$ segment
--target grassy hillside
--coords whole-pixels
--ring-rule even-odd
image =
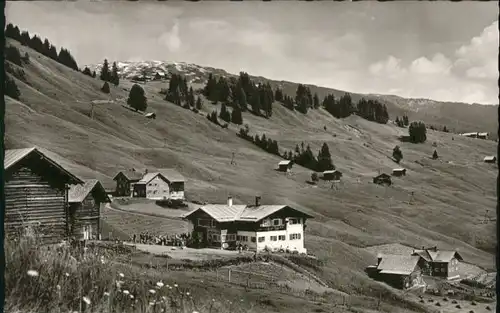
[[[236,203],[252,202],[255,195],[261,195],[263,204],[284,203],[303,208],[317,217],[308,223],[305,237],[307,249],[327,262],[320,274],[332,287],[348,293],[377,296],[382,284],[369,280],[362,270],[376,261],[363,247],[398,242],[414,246],[435,245],[445,248],[458,248],[465,260],[487,269],[494,269],[495,223],[479,224],[487,208],[492,213],[495,207],[495,181],[498,170],[497,165],[482,163],[484,155],[496,155],[496,142],[470,139],[428,130],[426,144],[412,144],[398,141],[398,137],[406,134],[406,130],[390,125],[379,125],[354,116],[342,120],[334,118],[323,110],[312,110],[306,115],[290,111],[275,102],[273,116],[268,120],[244,113],[244,123],[250,124],[250,134],[263,133],[279,142],[280,148],[290,150],[302,141],[311,145],[315,155],[324,141],[329,145],[334,165],[344,173],[343,182],[335,190],[325,183],[314,186],[307,184],[311,171],[296,165],[292,176],[286,176],[274,170],[280,159],[263,151],[235,135],[238,129],[233,125],[224,130],[208,121],[204,115],[215,107],[206,101],[204,111],[196,114],[163,100],[159,92],[164,84],[144,84],[150,110],[157,112],[157,119],[152,121],[122,107],[132,83],[124,80],[107,95],[101,92],[102,81],[71,70],[13,41],[8,41],[30,55],[31,63],[24,65],[27,83],[15,79],[21,93],[20,102],[6,97],[5,141],[8,149],[36,145],[54,152],[75,164],[70,168],[83,178],[99,178],[107,186],[112,186],[112,178],[121,168],[174,167],[187,178],[186,191],[188,199],[224,203],[230,194]],[[392,187],[386,188],[372,184],[372,178],[378,171],[387,172],[398,166],[408,168],[407,177],[395,178]],[[400,145],[404,158],[399,166],[390,159],[394,145]],[[112,103],[95,105],[94,119],[89,118],[91,100],[113,100]],[[434,148],[438,150],[440,160],[430,160]],[[236,165],[229,164],[234,151]],[[412,203],[408,204],[411,191],[415,194]]]

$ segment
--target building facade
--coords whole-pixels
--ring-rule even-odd
[[[110,201],[103,187],[98,180],[92,179],[94,180],[85,180],[83,185],[71,185],[69,192],[69,210],[68,214],[69,224],[69,235],[77,240],[100,240],[100,228],[101,230],[100,220],[101,204]]]
[[[285,251],[303,253],[307,253],[304,243],[304,232],[306,225],[306,220],[313,217],[308,214],[285,205],[260,205],[256,199],[256,205],[233,205],[231,197],[226,205],[209,205],[203,206],[185,215],[185,219],[189,220],[193,226],[193,238],[197,238],[201,246],[228,249],[241,245],[251,250],[262,251]]]
[[[129,197],[133,195],[134,187],[135,183],[142,179],[144,173],[134,170],[128,170],[126,171],[120,171],[113,179],[116,183],[115,196],[122,197]]]
[[[26,235],[26,231],[30,234],[36,235],[42,242],[57,242],[68,237],[68,198],[69,184],[83,184],[83,181],[66,170],[54,160],[43,153],[38,148],[34,148],[6,150],[4,162],[5,176],[5,217],[4,224],[6,238]]]
[[[459,277],[459,263],[464,260],[461,255],[457,251],[444,250],[440,250],[436,247],[432,247],[432,248],[416,250],[413,251],[412,256],[420,256],[424,261],[424,267],[423,265],[424,273],[427,275],[449,279],[454,279]]]
[[[134,184],[133,191],[134,197],[142,197],[154,200],[165,200],[169,199],[174,200],[185,200],[184,189],[184,178],[178,173],[170,169],[166,169],[155,172],[151,172],[144,175],[138,182]]]
[[[323,172],[323,180],[333,181],[337,181],[340,180],[343,175],[340,171],[336,170],[329,170]]]
[[[289,160],[283,160],[278,163],[278,170],[282,172],[288,172],[292,169],[293,163]]]
[[[407,289],[425,285],[420,265],[421,263],[421,256],[393,255],[379,255],[377,265],[368,267],[367,270],[371,277],[377,280],[383,281],[389,285],[399,289]]]

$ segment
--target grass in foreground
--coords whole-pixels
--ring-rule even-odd
[[[152,274],[129,265],[114,263],[115,252],[95,246],[84,249],[72,248],[68,246],[42,246],[35,239],[24,238],[16,242],[6,242],[6,269],[5,273],[6,285],[6,312],[145,312],[249,312],[243,307],[231,307],[231,303],[226,303],[216,299],[200,298],[183,283],[178,284],[161,273]]]

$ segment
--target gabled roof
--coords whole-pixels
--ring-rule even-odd
[[[186,218],[197,211],[200,210],[206,213],[219,222],[240,221],[244,221],[257,222],[276,212],[290,206],[284,205],[266,205],[256,206],[240,205],[214,204],[209,204],[186,213],[183,217]],[[302,211],[289,207],[292,209],[304,215],[309,218],[313,218],[312,216]]]
[[[380,263],[377,267],[380,273],[385,274],[389,274],[408,275],[415,271],[415,269],[421,257],[419,256],[394,255],[393,255],[381,255],[382,259]]]
[[[4,167],[6,171],[30,155],[34,153],[38,155],[57,169],[68,179],[68,183],[82,184],[83,182],[82,180],[64,168],[58,163],[52,159],[48,157],[43,153],[36,147],[30,147],[32,148],[15,149],[11,149],[5,150]]]
[[[159,169],[158,172],[162,174],[168,181],[173,182],[185,182],[185,178],[178,172],[174,169],[170,168],[166,168],[164,169]]]
[[[158,172],[150,172],[152,173],[147,173],[136,183],[139,184],[146,184],[150,182],[152,180],[157,176],[159,175],[161,177],[166,181],[168,180],[160,173]]]
[[[98,187],[105,196],[107,201],[109,201],[109,199],[104,188],[100,182],[96,179],[91,179],[89,180],[85,180],[83,185],[71,185],[68,194],[68,203],[78,203],[83,201],[94,188]]]
[[[442,250],[427,249],[423,250],[415,250],[413,254],[414,255],[418,255],[424,258],[426,261],[431,262],[435,262],[446,263],[450,262],[453,258],[455,258],[461,261],[463,261],[463,259],[461,255],[456,251],[448,250]]]
[[[385,173],[381,173],[381,174],[375,176],[375,178],[381,178],[383,177],[390,178],[390,175],[389,175]]]
[[[113,179],[114,180],[116,180],[120,173],[124,175],[129,181],[138,181],[143,177],[143,173],[138,171],[130,170],[124,170],[119,172],[118,172]]]
[[[291,163],[291,161],[289,160],[283,160],[279,162],[278,165],[281,165],[279,166],[283,165],[287,165]]]

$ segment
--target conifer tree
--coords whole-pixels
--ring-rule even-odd
[[[110,88],[109,85],[107,81],[105,81],[101,89],[101,91],[107,94],[111,93],[110,92]]]
[[[331,156],[328,145],[324,143],[321,148],[318,154],[317,162],[318,162],[317,166],[317,170],[321,172],[328,170],[332,170],[335,169],[334,164],[333,166]]]
[[[111,82],[116,86],[120,85],[119,84],[119,77],[118,70],[116,62],[113,62],[112,67],[112,69],[110,77],[110,82]]]
[[[196,104],[196,108],[197,110],[201,110],[202,108],[202,102],[200,97],[197,97]]]
[[[396,145],[393,150],[393,157],[396,162],[397,163],[401,163],[399,162],[403,159],[403,155],[401,150],[399,146]]]
[[[438,154],[436,150],[434,150],[432,158],[434,159],[438,159],[439,158]]]
[[[237,125],[239,125],[243,124],[243,120],[241,110],[239,106],[237,105],[236,104],[233,108],[231,115],[231,122]]]
[[[317,109],[320,107],[320,103],[319,98],[317,94],[317,93],[314,94],[313,102],[313,106],[316,110]]]
[[[131,89],[129,93],[129,96],[127,100],[127,104],[129,105],[137,111],[137,110],[144,111],[147,109],[147,99],[145,95],[144,89],[139,85],[138,84],[134,84]]]
[[[109,65],[107,59],[105,59],[103,65],[101,69],[100,78],[101,80],[106,81],[106,82],[110,80],[110,76]]]
[[[82,72],[84,75],[91,76],[92,78],[92,74],[89,68],[86,66]]]

